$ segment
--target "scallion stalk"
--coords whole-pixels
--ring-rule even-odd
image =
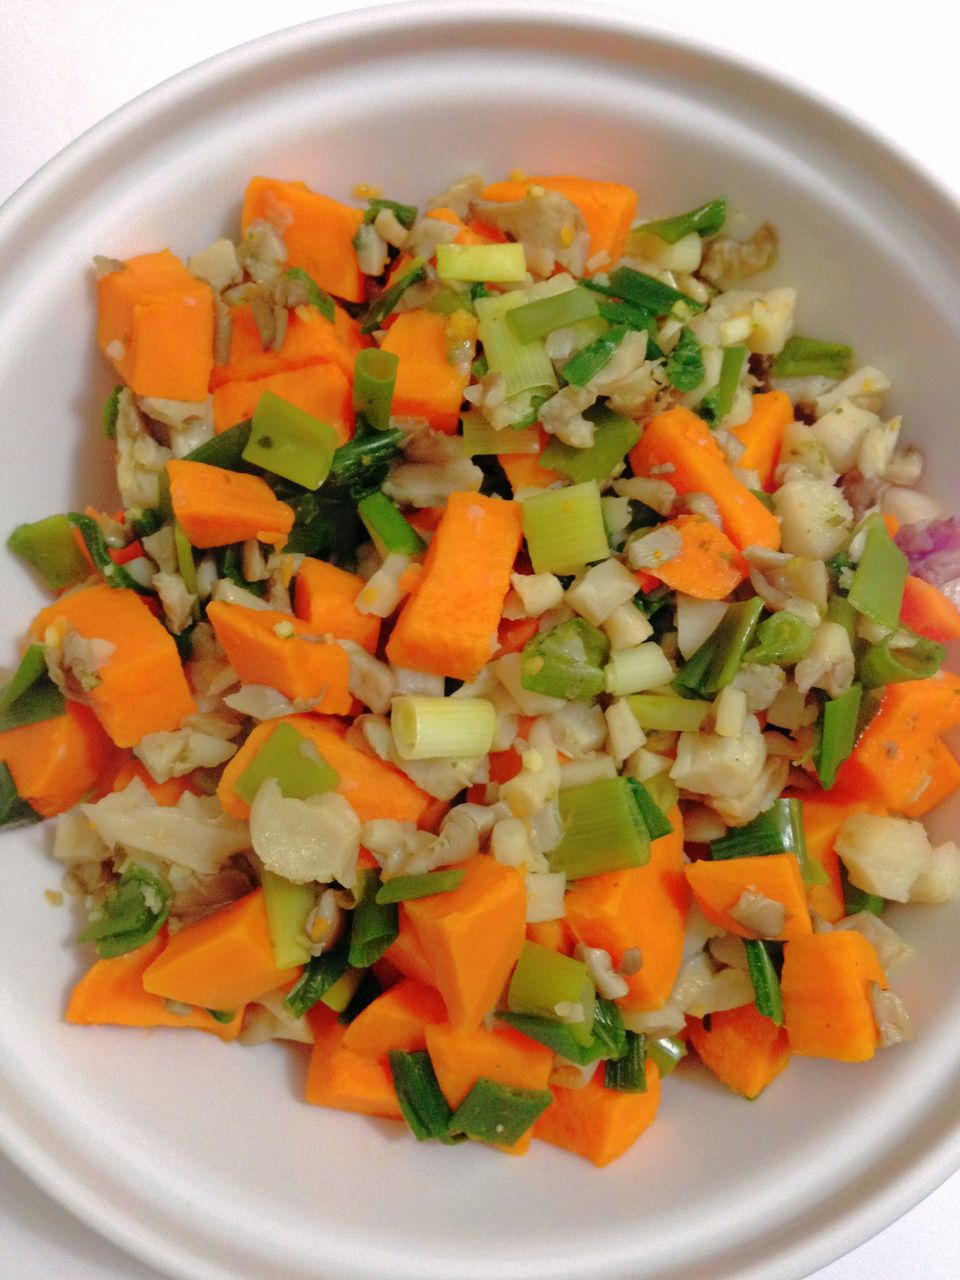
[[[329,474],[339,438],[334,428],[270,391],[263,391],[253,413],[251,433],[242,454],[243,460],[310,490],[317,490]]]
[[[264,867],[261,876],[269,932],[277,968],[286,968],[305,964],[312,958],[306,935],[306,921],[316,902],[315,884],[296,884]]]
[[[626,780],[630,788],[651,840],[655,840],[672,833],[674,829],[657,799],[645,785],[637,779],[627,776]]]
[[[856,610],[891,633],[898,629],[904,589],[909,570],[906,557],[891,537],[879,513],[874,512],[864,521],[865,539],[862,552],[854,573],[847,598]]]
[[[647,1089],[646,1070],[646,1038],[644,1033],[626,1031],[626,1051],[622,1058],[607,1060],[604,1067],[604,1087],[619,1092],[645,1093]]]
[[[798,377],[823,376],[835,379],[842,379],[849,373],[853,355],[852,348],[845,344],[833,343],[795,335],[789,339],[773,363],[772,370],[775,377]]]
[[[683,214],[643,224],[635,229],[637,232],[654,235],[669,244],[674,244],[690,233],[696,232],[702,237],[713,236],[721,230],[726,218],[726,200],[721,197],[710,201]]]
[[[109,553],[104,536],[96,520],[86,514],[76,513],[68,513],[67,520],[78,529],[91,559],[107,585],[119,589],[130,589],[142,594],[154,594],[152,588],[145,586],[135,578],[121,565],[116,563]]]
[[[870,893],[855,886],[850,882],[845,868],[841,860],[840,867],[841,884],[843,892],[845,916],[849,916],[862,912],[866,912],[878,916],[882,915],[886,906],[886,901],[882,896]]]
[[[567,361],[561,371],[561,375],[568,384],[585,387],[610,361],[629,330],[626,326],[621,325],[612,327],[605,333],[583,348]]]
[[[669,383],[679,391],[688,392],[695,390],[703,382],[705,370],[700,343],[693,331],[684,326],[681,330],[678,340],[666,359],[665,369]]]
[[[813,638],[813,629],[804,619],[786,610],[774,614],[759,624],[755,644],[744,654],[743,662],[757,664],[775,664],[783,666],[791,665],[800,660],[809,648]]]
[[[418,1141],[434,1139],[448,1142],[452,1112],[440,1088],[428,1053],[422,1050],[413,1052],[393,1049],[388,1052],[388,1061],[395,1092],[404,1118],[410,1130]]]
[[[374,433],[358,434],[351,440],[335,450],[331,466],[331,473],[341,487],[347,491],[354,503],[359,503],[379,490],[389,474],[391,466],[400,453],[405,434],[399,430],[384,430]]]
[[[181,525],[175,520],[173,527],[175,548],[177,558],[178,570],[188,592],[194,595],[198,593],[198,587],[195,562],[192,547]]]
[[[449,1120],[450,1133],[461,1133],[472,1139],[512,1147],[531,1128],[538,1117],[553,1101],[551,1090],[535,1090],[511,1086],[480,1077]]]
[[[14,674],[7,684],[0,689],[0,733],[5,731],[48,720],[63,714],[65,710],[65,700],[61,691],[49,677],[43,644],[31,644],[25,652]]]
[[[497,430],[478,412],[466,412],[461,419],[464,454],[469,457],[511,454],[539,455],[541,450],[539,429],[534,425],[519,429],[504,428]],[[542,465],[549,465],[544,461]]]
[[[610,555],[605,531],[599,489],[595,480],[558,489],[548,489],[527,498],[522,502],[524,535],[535,573],[567,574],[576,572],[591,563],[605,559]]]
[[[169,884],[154,872],[138,865],[131,865],[126,869],[109,895],[95,911],[93,917],[77,938],[77,942],[94,942],[100,959],[105,959],[122,955],[143,945],[157,935],[168,917],[173,897]]]
[[[308,304],[316,308],[324,318],[332,324],[335,320],[335,306],[333,298],[318,286],[315,280],[302,268],[294,267],[286,269],[286,277],[300,283],[306,291]]]
[[[0,828],[38,822],[41,821],[41,815],[26,801],[19,794],[7,763],[0,759]]]
[[[558,801],[565,834],[548,856],[551,870],[564,872],[569,880],[646,864],[650,855],[650,836],[627,778],[617,777],[603,779],[559,791]]]
[[[359,352],[354,363],[353,396],[353,408],[376,430],[385,432],[389,427],[399,357],[395,354],[372,346]]]
[[[276,726],[260,747],[247,767],[234,784],[234,791],[250,805],[265,780],[275,777],[283,795],[288,798],[303,799],[332,790],[339,784],[339,775],[320,755],[314,743],[298,731],[292,724],[284,722]]]
[[[716,386],[706,393],[694,411],[712,428],[718,427],[731,410],[743,367],[747,357],[747,348],[743,346],[724,347],[719,378]]]
[[[243,470],[247,469],[243,456],[251,434],[252,424],[250,420],[243,420],[201,444],[187,454],[184,460],[204,463],[229,470]]]
[[[857,612],[846,597],[835,593],[830,596],[827,606],[827,619],[843,626],[850,641],[851,647],[855,652],[857,645]]]
[[[533,300],[507,312],[507,324],[519,341],[528,342],[541,338],[557,329],[596,317],[599,313],[595,295],[586,289],[577,286],[551,296]]]
[[[586,964],[538,943],[526,941],[523,945],[508,988],[507,1004],[511,1012],[539,1016],[568,1024],[577,1042],[587,1046],[591,1040],[595,1009],[596,990]],[[580,1016],[571,1016],[571,1011]]]
[[[569,701],[594,698],[604,690],[604,668],[610,653],[609,641],[603,633],[580,618],[572,618],[534,637],[523,649],[521,661],[521,684],[526,689]]]
[[[616,296],[641,308],[652,311],[657,315],[686,314],[703,311],[703,304],[651,276],[628,267],[620,267],[611,273],[609,280],[609,289]]]
[[[7,540],[7,546],[36,571],[51,590],[59,590],[83,581],[90,573],[90,566],[76,542],[70,520],[66,515],[57,514],[32,523],[21,524],[12,531]]]
[[[687,1051],[685,1042],[674,1036],[663,1036],[652,1039],[648,1037],[646,1041],[646,1057],[657,1065],[660,1079],[664,1079],[686,1055]]]
[[[391,729],[398,754],[405,760],[482,758],[490,752],[496,725],[496,713],[493,703],[483,698],[451,698],[423,695],[402,695],[393,699],[391,714]]]
[[[510,310],[523,306],[527,300],[527,290],[478,298],[474,304],[478,320],[478,338],[482,344],[489,371],[503,374],[505,381],[505,395],[512,397],[527,391],[548,394],[558,386],[555,371],[542,340],[520,341],[509,326],[507,316]]]
[[[744,826],[730,830],[726,836],[711,842],[711,856],[715,861],[747,856],[764,856],[785,853],[793,853],[799,864],[804,882],[808,884],[828,884],[829,880],[819,862],[808,853],[802,818],[802,802],[796,798],[780,797],[773,805]]]
[[[284,1006],[294,1017],[301,1017],[325,996],[344,975],[348,968],[347,946],[342,946],[310,958],[301,976],[284,998]]]
[[[437,275],[441,281],[452,281],[494,283],[522,283],[527,277],[526,259],[523,245],[518,242],[471,245],[451,243],[437,245],[436,252]]]
[[[921,636],[915,636],[915,643],[910,647],[891,648],[891,637],[870,646],[860,659],[858,673],[861,683],[867,688],[928,678],[936,674],[946,657],[946,650],[942,644]]]
[[[697,732],[712,709],[710,702],[667,695],[649,694],[635,694],[628,699],[629,705],[641,728],[645,730],[673,732]]]
[[[376,896],[376,902],[380,905],[410,901],[449,892],[459,887],[465,877],[465,871],[461,868],[450,868],[433,872],[395,877],[381,884]]]
[[[360,331],[364,336],[373,333],[394,310],[400,298],[406,290],[425,276],[426,260],[420,256],[413,259],[402,275],[386,288],[376,301],[372,303],[360,322]]]
[[[626,1050],[626,1038],[621,1013],[614,1002],[597,998],[595,1005],[592,1036],[589,1045],[583,1045],[575,1038],[570,1025],[536,1015],[516,1014],[508,1011],[496,1012],[496,1018],[537,1042],[543,1044],[564,1058],[579,1065],[584,1065],[601,1060],[622,1057]]]
[[[616,697],[636,694],[643,691],[669,684],[674,674],[673,668],[660,646],[652,640],[630,648],[614,650],[604,670],[604,685],[606,692]]]
[[[673,681],[674,686],[682,696],[703,694],[714,695],[732,682],[743,661],[744,654],[751,645],[764,605],[759,596],[730,605],[716,630],[693,655]]]
[[[784,1016],[779,977],[772,961],[770,951],[770,944],[763,940],[745,940],[744,945],[747,957],[749,974],[755,993],[755,1005],[759,1013],[771,1019],[776,1026],[783,1026]]]
[[[636,422],[601,405],[589,409],[584,416],[594,423],[595,432],[594,443],[586,449],[575,448],[553,437],[548,441],[541,458],[542,467],[562,472],[576,484],[590,481],[605,482],[640,438],[641,430]]]
[[[855,747],[863,688],[861,684],[855,683],[839,697],[827,700],[824,704],[819,725],[819,742],[815,757],[817,771],[821,786],[826,791],[833,787],[839,767],[849,756]]]
[[[351,966],[360,969],[369,967],[379,959],[399,934],[397,904],[381,904],[377,902],[377,894],[380,887],[379,871],[367,868],[359,870],[356,891],[358,898],[352,917],[348,959]]]
[[[104,404],[102,415],[103,432],[106,439],[116,440],[117,422],[119,411],[119,397],[123,389],[123,384],[118,384],[112,390]]]
[[[380,212],[385,209],[391,211],[402,226],[409,229],[413,226],[417,217],[419,207],[379,197],[373,197],[368,200],[368,208],[364,214],[364,223],[373,224]]]
[[[368,533],[384,554],[418,555],[425,550],[425,544],[419,534],[405,518],[391,499],[380,490],[362,499],[357,505],[358,514]]]

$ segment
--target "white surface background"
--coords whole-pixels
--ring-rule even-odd
[[[203,59],[259,35],[343,9],[367,7],[371,0],[87,0],[0,0],[0,202],[79,133],[146,88]],[[801,5],[741,0],[683,0],[683,4],[632,6],[658,29],[698,38],[715,47],[737,53],[802,84],[856,116],[902,148],[960,198],[960,152],[955,133],[958,21],[943,4],[917,0],[908,6],[867,5],[855,0],[807,0]],[[10,1280],[161,1280],[159,1273],[120,1252],[51,1202],[0,1155],[0,1278]],[[960,1269],[960,1177],[959,1173],[900,1221],[811,1280],[956,1280]]]

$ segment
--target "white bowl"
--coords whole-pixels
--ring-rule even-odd
[[[648,33],[632,18],[567,4],[476,5],[423,4],[347,15],[264,39],[180,76],[117,113],[55,160],[0,212],[0,403],[6,405],[4,525],[109,496],[109,454],[97,426],[109,379],[94,350],[90,256],[122,256],[167,245],[182,255],[235,228],[243,188],[253,172],[300,179],[341,199],[362,179],[403,200],[422,198],[471,168],[496,178],[516,167],[624,179],[640,189],[642,210],[667,214],[723,192],[749,225],[770,217],[784,244],[775,279],[801,287],[800,330],[846,340],[890,375],[911,436],[937,459],[955,463],[953,366],[960,348],[960,220],[952,203],[897,155],[820,104],[739,64]],[[176,1275],[204,1280],[380,1280],[588,1280],[761,1280],[798,1278],[879,1230],[959,1166],[960,1007],[953,958],[958,909],[897,910],[894,923],[918,951],[895,975],[917,1024],[918,1042],[857,1066],[797,1060],[758,1103],[746,1105],[692,1066],[667,1082],[658,1121],[625,1158],[604,1171],[539,1143],[523,1161],[480,1148],[419,1147],[394,1125],[309,1107],[302,1100],[304,1060],[276,1045],[247,1051],[195,1035],[68,1028],[59,1016],[82,961],[72,945],[72,911],[50,909],[42,893],[59,882],[44,829],[4,834],[0,972],[0,1137],[9,1153],[51,1193],[114,1240]],[[0,567],[8,630],[19,634],[42,599],[33,581],[7,556]],[[931,466],[928,487],[948,498],[951,465]]]

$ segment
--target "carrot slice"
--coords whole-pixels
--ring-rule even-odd
[[[310,1020],[314,1033],[314,1044],[310,1058],[305,1093],[306,1100],[311,1104],[368,1115],[396,1119],[402,1118],[389,1070],[381,1061],[351,1051],[342,1045],[347,1028],[340,1025],[330,1010],[324,1010],[319,1016],[311,1015]]]
[[[251,418],[262,394],[268,390],[333,428],[341,445],[353,436],[354,416],[350,379],[333,364],[314,364],[252,380],[228,382],[213,392],[215,430],[221,432],[242,421]]]
[[[870,808],[865,802],[840,800],[830,795],[819,795],[815,793],[801,797],[802,822],[808,853],[820,863],[829,878],[829,883],[824,885],[807,885],[807,898],[811,910],[828,922],[835,923],[846,914],[839,859],[834,847],[836,836],[847,817]]]
[[[944,643],[960,637],[960,609],[940,590],[932,584],[910,574],[905,584],[900,617],[901,624],[930,639]]]
[[[7,765],[18,794],[44,817],[49,817],[71,808],[87,795],[110,766],[115,754],[114,745],[91,709],[74,701],[67,701],[62,715],[43,721],[0,732],[0,761]]]
[[[528,923],[526,927],[526,939],[564,954],[569,955],[573,954],[578,938],[566,919],[554,920]]]
[[[783,905],[786,913],[784,928],[776,937],[787,939],[810,933],[812,928],[804,887],[796,857],[791,853],[763,856],[743,857],[720,861],[700,860],[685,867],[685,874],[695,899],[708,920],[745,938],[757,938],[757,932],[741,924],[731,913],[744,892],[753,892]]]
[[[365,584],[359,575],[349,573],[321,560],[305,556],[297,573],[294,595],[294,611],[298,617],[322,634],[327,632],[339,639],[352,640],[372,654],[376,651],[382,622],[378,616],[361,613],[356,606],[357,597]]]
[[[524,489],[533,488],[546,488],[566,478],[560,473],[540,465],[540,458],[549,440],[547,433],[539,427],[540,449],[538,454],[498,454],[498,460],[506,475],[514,494]]]
[[[673,528],[680,538],[681,548],[678,554],[649,569],[649,574],[674,590],[699,599],[718,600],[725,598],[748,576],[749,568],[744,558],[724,532],[701,514],[687,514],[667,522],[665,527]]]
[[[294,523],[294,512],[289,505],[278,500],[261,477],[194,461],[172,460],[166,464],[170,482],[170,496],[176,518],[191,544],[198,548],[211,548],[255,538],[282,547]]]
[[[655,1119],[660,1099],[660,1079],[656,1064],[647,1058],[646,1067],[647,1090],[641,1093],[623,1092],[605,1088],[603,1084],[604,1069],[601,1065],[588,1084],[581,1088],[552,1087],[554,1101],[534,1123],[533,1133],[535,1137],[584,1157],[599,1167],[604,1167],[625,1153]]]
[[[749,1099],[756,1098],[788,1065],[791,1051],[786,1031],[758,1012],[754,1004],[731,1010],[710,1014],[709,1028],[704,1021],[690,1017],[687,1022],[689,1037],[701,1060],[720,1081],[733,1091]]]
[[[786,944],[781,982],[785,1024],[793,1053],[805,1056],[834,1058],[843,1061],[862,1061],[872,1057],[879,1042],[879,1034],[870,999],[870,984],[875,982],[885,989],[887,980],[874,947],[863,935],[853,931],[839,931],[795,938]]]
[[[143,783],[159,806],[174,806],[185,792],[200,794],[189,774],[179,777],[173,777],[161,783],[157,783],[143,764],[134,757],[128,757],[119,761],[119,766],[111,776],[101,777],[99,789],[100,796],[113,792],[123,791],[135,778]]]
[[[947,745],[940,739],[934,739],[928,763],[928,774],[929,780],[914,800],[901,806],[901,813],[907,818],[918,818],[929,812],[950,795],[960,786],[960,764]]]
[[[342,1042],[345,1049],[369,1058],[383,1058],[392,1048],[411,1052],[424,1049],[426,1045],[426,1032],[429,1025],[445,1022],[446,1012],[442,998],[434,988],[409,978],[404,978],[369,1004],[349,1025]]]
[[[397,355],[399,361],[393,401],[393,414],[400,417],[423,417],[436,430],[452,433],[457,429],[464,390],[470,378],[453,367],[448,356],[447,318],[441,314],[423,311],[411,311],[396,316],[382,343],[382,349]]]
[[[351,382],[357,353],[370,343],[359,333],[359,323],[336,305],[332,323],[313,306],[301,306],[290,312],[285,336],[279,350],[265,349],[250,304],[242,304],[230,309],[230,348],[227,362],[213,367],[210,378],[210,387],[213,392],[226,383],[234,381],[250,381],[320,363],[334,364]]]
[[[385,956],[396,968],[400,973],[425,985],[436,986],[433,969],[418,939],[415,929],[406,912],[405,906],[401,903],[399,912],[398,935],[385,952]]]
[[[746,447],[737,464],[741,470],[757,472],[761,489],[770,490],[773,484],[775,470],[778,463],[786,427],[794,420],[793,406],[788,395],[780,391],[753,394],[751,417],[745,422],[733,428],[731,432]]]

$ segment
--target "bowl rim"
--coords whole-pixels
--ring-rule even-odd
[[[390,3],[328,15],[263,35],[184,69],[113,111],[56,154],[0,205],[0,273],[32,239],[31,228],[49,207],[60,206],[72,185],[86,186],[132,138],[175,128],[176,113],[187,105],[208,104],[246,72],[278,67],[307,49],[369,41],[386,33],[431,35],[479,30],[507,41],[510,32],[534,23],[574,33],[623,37],[744,74],[754,94],[771,94],[806,114],[814,130],[859,150],[863,163],[883,163],[886,183],[894,197],[916,203],[919,192],[928,218],[960,249],[960,200],[943,182],[873,125],[791,76],[771,73],[751,58],[735,54],[622,5],[596,0],[585,6],[577,0],[552,0],[547,13],[543,0],[396,0]],[[775,1257],[782,1280],[796,1280],[865,1241],[917,1204],[960,1166],[960,1124],[946,1099],[904,1145],[879,1168],[864,1173],[830,1213],[769,1228],[710,1277],[766,1280]],[[158,1234],[150,1238],[110,1212],[110,1206],[58,1159],[56,1132],[27,1096],[10,1099],[11,1088],[0,1073],[0,1094],[20,1105],[0,1107],[0,1148],[44,1191],[102,1235],[147,1262],[190,1280],[227,1279],[227,1271]],[[755,1258],[761,1242],[765,1245],[759,1265]]]

